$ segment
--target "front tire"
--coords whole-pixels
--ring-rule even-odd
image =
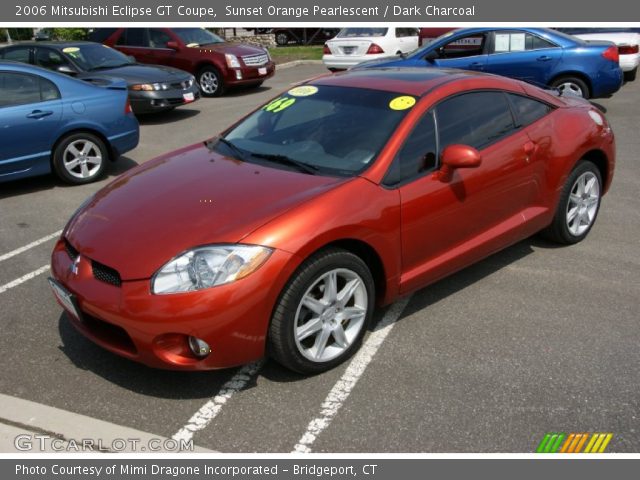
[[[103,141],[95,135],[87,132],[79,132],[64,137],[55,147],[52,159],[53,169],[57,176],[64,182],[77,185],[90,183],[102,177],[106,171],[109,160],[109,151]]]
[[[306,260],[293,275],[283,290],[273,315],[269,330],[267,348],[271,357],[287,368],[303,374],[316,374],[333,368],[352,356],[358,349],[372,317],[374,308],[375,288],[372,275],[366,264],[358,256],[341,249],[330,249],[318,253]]]
[[[280,46],[284,46],[288,45],[291,39],[290,38],[289,34],[285,32],[278,32],[275,37],[276,44]]]
[[[203,96],[208,97],[214,97],[221,96],[225,90],[224,82],[221,75],[216,68],[209,66],[204,66],[198,73],[197,79],[200,90]]]
[[[574,169],[569,176],[563,189],[552,224],[544,231],[545,237],[562,244],[574,244],[584,240],[595,223],[601,202],[602,186],[602,180],[600,172],[596,165],[589,161],[583,159]]]
[[[577,96],[587,99],[590,97],[590,92],[588,87],[586,83],[581,79],[576,77],[567,76],[563,76],[556,79],[552,82],[550,86],[559,90],[563,94],[570,93]]]

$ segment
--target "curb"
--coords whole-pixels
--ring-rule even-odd
[[[161,447],[172,440],[165,437],[133,429],[53,407],[6,395],[0,393],[0,404],[3,408],[0,412],[0,453],[41,453],[45,452],[62,453],[92,452],[101,453],[167,452]],[[213,452],[211,450],[193,445],[193,450],[186,450],[183,452]],[[92,441],[97,448],[82,448],[83,441]],[[29,446],[28,450],[17,447],[17,436],[23,437],[20,444],[24,447]],[[178,449],[171,452],[182,453]]]
[[[282,69],[286,69],[294,67],[301,65],[321,65],[323,64],[322,60],[297,60],[289,62],[288,62],[281,64],[276,64],[276,71]]]

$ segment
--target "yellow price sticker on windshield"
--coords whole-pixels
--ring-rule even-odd
[[[64,54],[65,53],[74,53],[79,51],[80,49],[77,47],[67,47],[63,49]]]
[[[409,109],[415,105],[416,101],[415,97],[407,96],[400,96],[395,98],[390,101],[389,106],[392,110],[396,110],[396,111]]]
[[[262,109],[268,112],[275,113],[279,112],[289,107],[295,103],[297,99],[293,98],[283,97],[279,97],[268,104]]]
[[[308,85],[304,85],[302,86],[295,87],[286,92],[290,95],[296,97],[303,97],[313,95],[318,92],[318,88],[314,86]]]

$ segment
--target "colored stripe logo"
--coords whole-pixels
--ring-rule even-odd
[[[606,448],[614,435],[611,433],[548,433],[547,432],[538,446],[536,453],[604,453]]]

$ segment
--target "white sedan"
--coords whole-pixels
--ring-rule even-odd
[[[640,29],[636,28],[565,28],[557,29],[586,41],[593,40],[604,40],[613,42],[617,45],[619,53],[619,60],[620,66],[624,73],[626,80],[631,81],[635,79],[640,61]]]
[[[415,28],[400,27],[396,28],[384,28],[345,28],[340,31],[335,38],[326,42],[324,46],[323,59],[325,66],[331,70],[344,70],[365,61],[394,56],[411,52],[418,48],[419,38],[419,30]]]

